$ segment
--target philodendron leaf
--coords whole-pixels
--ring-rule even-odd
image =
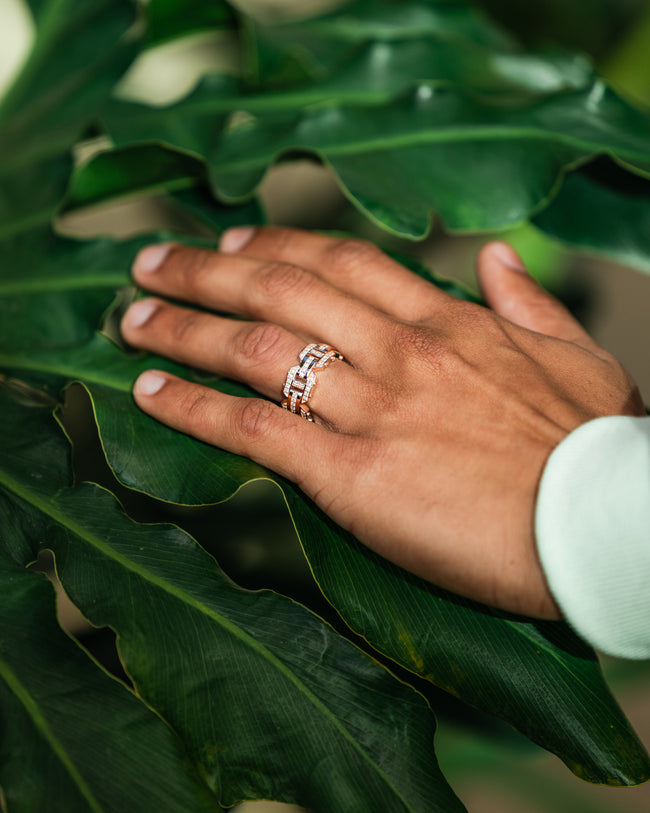
[[[147,33],[146,40],[148,45],[155,45],[192,34],[233,28],[237,20],[230,4],[224,0],[167,0],[151,0],[145,7],[147,22]]]
[[[550,236],[570,246],[604,255],[650,274],[650,180],[634,176],[612,162],[602,160],[567,175],[557,196],[549,206],[533,219],[532,223]]]
[[[87,813],[141,813],[145,810],[159,810],[168,813],[207,813],[218,810],[216,799],[191,765],[179,739],[136,695],[101,669],[61,630],[56,621],[54,589],[43,575],[30,572],[23,567],[32,558],[30,547],[21,538],[22,499],[13,491],[11,497],[0,494],[1,541],[0,558],[0,709],[2,728],[0,735],[0,781],[5,809],[13,813]],[[21,566],[13,557],[21,546],[26,555]],[[2,408],[3,421],[12,417]],[[27,407],[27,413],[44,411]]]
[[[344,810],[426,813],[461,813],[464,809],[439,772],[433,750],[434,721],[425,700],[299,604],[272,593],[243,591],[227,580],[210,557],[186,534],[173,526],[139,525],[126,517],[111,494],[90,484],[71,489],[67,443],[47,412],[18,405],[5,387],[0,390],[4,435],[0,448],[0,489],[11,507],[11,526],[37,546],[53,550],[61,582],[77,606],[96,625],[109,625],[117,632],[120,656],[141,697],[171,725],[202,775],[225,807],[247,798],[265,798],[302,804],[319,813]]]
[[[507,615],[458,598],[398,569],[369,551],[331,522],[293,486],[247,460],[196,441],[150,419],[134,406],[131,394],[132,381],[149,365],[183,375],[183,369],[166,360],[150,357],[126,357],[101,336],[85,347],[27,353],[16,347],[0,354],[0,366],[15,376],[47,383],[52,391],[74,378],[83,382],[91,396],[104,450],[115,473],[125,484],[175,504],[206,504],[228,499],[243,483],[265,476],[276,481],[284,491],[303,546],[318,583],[348,624],[379,650],[397,662],[471,704],[500,717],[561,758],[576,774],[589,781],[613,784],[638,784],[650,776],[648,756],[607,688],[594,653],[563,624],[538,623]],[[243,387],[212,380],[211,385],[233,394],[252,394]]]
[[[146,144],[105,151],[97,155],[73,174],[65,202],[65,212],[72,211],[120,199],[165,193],[171,196],[176,206],[219,234],[230,226],[261,224],[265,219],[259,203],[255,198],[240,206],[228,206],[217,201],[207,188],[205,164],[194,157],[154,144]]]
[[[343,85],[342,78],[346,75],[352,84],[363,74],[368,88],[393,85],[396,92],[421,79],[445,79],[476,88],[495,90],[520,90],[542,93],[585,86],[592,78],[593,69],[583,56],[558,52],[537,55],[524,52],[502,29],[491,23],[472,3],[375,0],[359,0],[316,18],[271,25],[248,25],[246,29],[252,50],[251,69],[256,85],[261,88],[294,84],[309,77],[318,80],[338,78],[337,84]]]
[[[246,95],[229,80],[219,77],[206,80],[188,97],[171,108],[159,109],[118,102],[107,113],[107,127],[119,143],[154,139],[204,158],[217,196],[232,202],[246,199],[260,183],[268,167],[285,155],[309,154],[331,166],[351,201],[381,226],[405,237],[420,238],[426,234],[435,211],[452,230],[500,229],[523,221],[550,203],[566,170],[599,154],[610,154],[642,174],[650,164],[650,119],[626,103],[598,79],[583,89],[539,96],[479,96],[458,87],[423,81],[403,95],[378,104],[376,88],[353,89],[355,99],[346,101],[327,87],[311,86],[290,91]],[[227,112],[245,111],[252,117],[216,136]],[[179,135],[172,128],[176,121],[183,122]],[[201,138],[192,135],[198,128]]]
[[[21,347],[27,352],[36,348],[48,349],[83,344],[90,339],[100,324],[101,317],[115,298],[117,290],[131,283],[129,269],[136,252],[152,238],[136,238],[122,242],[106,239],[79,241],[59,237],[48,229],[31,232],[1,243],[2,273],[0,280],[0,320],[2,327],[0,338],[0,350],[12,347]]]
[[[269,165],[286,153],[301,151],[313,154],[333,167],[350,199],[383,227],[409,237],[421,237],[427,232],[432,212],[438,212],[449,228],[459,230],[497,229],[524,220],[550,201],[566,168],[605,152],[644,172],[650,161],[650,118],[633,109],[598,80],[587,90],[556,94],[533,100],[502,100],[499,104],[450,87],[434,87],[423,83],[414,91],[379,108],[337,105],[306,109],[301,114],[271,117],[268,123],[262,115],[226,133],[209,161],[213,183],[222,197],[233,200],[245,197],[260,181]]]
[[[131,0],[30,0],[29,6],[34,18],[35,36],[32,50],[21,72],[0,102],[0,236],[8,236],[49,221],[62,197],[71,167],[69,152],[106,99],[134,56],[136,44],[125,41],[125,34],[135,20],[135,6]]]

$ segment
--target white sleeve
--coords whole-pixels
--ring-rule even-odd
[[[609,654],[630,658],[650,658],[650,417],[611,416],[592,420],[569,434],[552,453],[543,472],[537,499],[535,529],[539,556],[552,594],[568,621],[580,635],[597,648]]]

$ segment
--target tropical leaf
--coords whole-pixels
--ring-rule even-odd
[[[115,83],[126,69],[136,51],[135,41],[126,41],[125,34],[135,20],[135,5],[129,0],[30,0],[29,6],[34,18],[36,32],[33,48],[21,72],[0,102],[0,238],[50,221],[64,192],[71,167],[70,150],[111,92]]]
[[[22,346],[26,352],[36,348],[51,348],[79,345],[90,339],[100,323],[102,315],[115,298],[117,290],[130,284],[129,267],[135,254],[146,242],[143,238],[120,242],[104,239],[83,242],[55,236],[48,228],[19,236],[0,244],[0,254],[3,258],[2,276],[0,280],[0,311],[3,328],[0,338],[0,348]]]
[[[602,159],[578,171],[568,174],[552,204],[533,218],[533,224],[547,234],[571,247],[601,254],[650,274],[650,181],[630,174],[612,162]]]
[[[472,704],[501,717],[562,758],[577,774],[592,781],[627,784],[643,781],[650,773],[649,759],[607,689],[594,654],[562,624],[534,624],[459,599],[396,568],[368,551],[338,528],[291,486],[250,461],[198,442],[150,419],[133,405],[131,384],[142,370],[152,365],[185,376],[189,372],[167,360],[138,355],[128,357],[101,335],[84,345],[53,349],[4,344],[0,352],[0,366],[11,375],[57,391],[69,381],[81,380],[91,395],[104,451],[117,476],[127,485],[175,504],[204,504],[226,500],[244,483],[264,476],[275,480],[283,489],[312,569],[322,589],[351,627],[365,636],[379,651]],[[236,394],[253,394],[244,387],[215,379],[202,382]],[[25,320],[34,319],[25,300]]]
[[[501,28],[495,25],[472,3],[375,0],[358,0],[335,11],[310,19],[271,25],[249,24],[245,29],[250,43],[249,62],[254,85],[264,88],[294,84],[308,79],[325,80],[338,76],[334,83],[344,87],[343,74],[351,84],[368,89],[379,87],[401,91],[417,80],[431,79],[457,81],[472,87],[494,90],[525,90],[540,93],[585,86],[592,78],[593,69],[583,56],[558,51],[540,54],[526,52]]]
[[[236,225],[263,224],[265,218],[258,201],[254,198],[241,206],[223,205],[214,198],[207,187],[205,165],[195,158],[157,145],[146,144],[101,152],[73,173],[63,209],[67,212],[120,200],[167,193],[171,197],[177,207],[217,233]]]
[[[146,5],[147,29],[146,43],[151,46],[196,33],[234,28],[236,20],[232,7],[224,0],[211,0],[207,3],[202,0],[152,0]]]
[[[441,84],[434,74],[415,73],[419,50],[383,42],[370,45],[361,65],[355,64],[336,78],[293,89],[251,94],[231,77],[207,77],[189,97],[169,108],[153,108],[134,103],[116,102],[106,111],[105,124],[119,145],[152,140],[206,160],[213,188],[220,198],[231,203],[249,197],[275,161],[298,154],[309,155],[331,166],[350,200],[381,226],[405,237],[422,238],[428,231],[432,214],[437,212],[451,230],[501,229],[526,220],[551,202],[566,171],[599,154],[610,154],[641,175],[650,167],[650,119],[623,101],[599,79],[577,89],[551,93],[479,95],[461,85]],[[249,116],[224,129],[227,115],[243,111]],[[404,76],[390,67],[401,53],[405,60]],[[395,96],[398,85],[408,89]]]
[[[90,484],[71,489],[66,443],[45,409],[26,409],[4,388],[0,388],[5,430],[0,453],[0,487],[13,529],[54,552],[61,582],[77,606],[97,626],[110,625],[118,634],[120,656],[141,697],[163,717],[182,740],[198,770],[226,807],[246,798],[265,798],[298,803],[323,813],[338,810],[462,813],[464,809],[440,774],[433,751],[434,721],[425,700],[300,605],[270,592],[247,592],[231,584],[194,540],[174,526],[142,526],[126,518],[110,493]]]
[[[491,101],[450,87],[438,88],[426,85],[379,108],[355,106],[325,106],[286,116],[280,121],[276,114],[268,123],[262,115],[226,133],[209,161],[213,182],[222,198],[233,200],[244,198],[259,183],[269,165],[282,156],[300,151],[313,154],[333,168],[350,199],[383,227],[409,237],[422,237],[428,230],[432,212],[438,212],[449,228],[459,230],[496,229],[522,221],[549,203],[566,169],[598,154],[610,154],[642,173],[650,163],[650,119],[626,104],[598,80],[589,89],[552,95],[531,101]]]
[[[190,763],[180,741],[150,709],[122,684],[104,672],[56,624],[54,590],[43,574],[30,573],[23,567],[33,558],[31,547],[23,537],[20,516],[22,511],[12,499],[0,493],[0,512],[3,548],[0,554],[0,586],[3,598],[0,608],[0,711],[3,723],[0,738],[0,781],[5,809],[17,813],[32,813],[46,810],[55,813],[100,813],[118,811],[137,813],[151,809],[180,813],[217,811],[217,801]],[[13,416],[7,411],[4,390],[2,412],[5,422]],[[0,475],[0,492],[6,488],[6,469]],[[41,410],[21,407],[23,414]]]

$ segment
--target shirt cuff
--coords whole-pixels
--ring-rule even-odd
[[[535,529],[539,555],[551,592],[567,620],[584,639],[603,652],[621,657],[650,658],[650,418],[611,416],[590,421],[569,434],[552,453],[542,475],[536,506]]]

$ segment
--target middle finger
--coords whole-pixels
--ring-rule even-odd
[[[282,328],[271,323],[238,321],[172,305],[161,300],[151,298],[140,300],[132,305],[123,318],[122,332],[126,340],[134,346],[151,351],[188,365],[246,383],[264,395],[279,402],[283,396],[282,390],[289,368],[298,364],[298,355],[307,342]],[[331,425],[350,430],[357,422],[350,408],[364,398],[364,384],[358,373],[346,362],[335,362],[318,373],[309,405],[315,415]]]
[[[376,366],[372,363],[382,357],[382,349],[391,343],[397,323],[370,305],[320,279],[316,275],[297,266],[277,261],[266,261],[238,255],[229,255],[171,244],[167,247],[153,246],[140,252],[133,268],[134,278],[142,287],[163,295],[192,302],[214,310],[225,311],[281,325],[296,334],[312,336],[318,341],[333,345],[344,353],[355,367]],[[155,251],[160,262],[153,268],[149,259]]]

